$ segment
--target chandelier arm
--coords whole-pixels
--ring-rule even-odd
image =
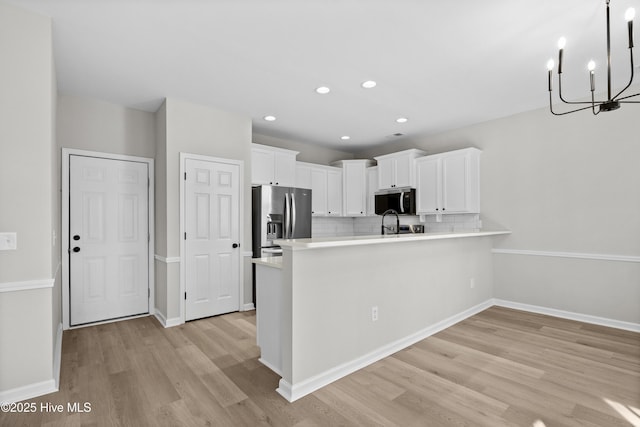
[[[640,96],[640,93],[636,93],[636,94],[626,96],[619,99],[618,101],[622,103],[639,103],[640,101],[622,101],[622,100],[637,96]]]
[[[630,57],[631,71],[630,78],[628,84],[617,94],[613,97],[613,100],[615,100],[625,91],[630,87],[633,81],[634,77],[634,66],[633,53],[632,48],[629,48],[630,53]],[[624,98],[619,98],[622,99],[626,99]]]
[[[549,93],[549,103],[550,111],[553,115],[558,116],[566,115],[572,113],[588,109],[592,109],[595,115],[599,113],[596,113],[593,105],[589,102],[590,106],[580,108],[573,110],[559,113],[554,111],[552,105],[552,95],[550,91]]]
[[[559,97],[562,102],[566,104],[579,105],[583,105],[587,104],[591,105],[594,102],[598,104],[602,103],[607,101],[569,101],[565,100],[562,94],[561,87],[562,87],[561,82],[561,74],[559,74],[558,77],[558,89]]]

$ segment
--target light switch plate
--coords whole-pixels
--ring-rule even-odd
[[[5,232],[0,234],[0,250],[17,250],[17,233],[13,232]]]

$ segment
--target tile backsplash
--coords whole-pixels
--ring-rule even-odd
[[[381,216],[373,216],[369,217],[312,217],[312,237],[324,237],[358,235],[375,235],[380,234],[381,220]],[[439,218],[434,215],[422,216],[400,216],[400,224],[424,224],[425,228],[425,232],[444,232],[477,231],[481,230],[482,224],[479,214],[449,214],[443,215]],[[385,222],[394,220],[395,218],[385,218]]]

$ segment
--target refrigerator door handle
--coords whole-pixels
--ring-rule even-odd
[[[283,230],[283,236],[286,240],[290,238],[289,230],[290,226],[290,209],[289,194],[285,193],[284,219]]]
[[[292,239],[294,235],[295,237],[296,221],[296,208],[295,193],[290,193],[291,199],[291,231],[290,235]]]

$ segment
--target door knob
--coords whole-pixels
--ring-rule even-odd
[[[74,235],[73,238],[73,240],[78,241],[76,240],[80,240],[80,236],[78,235]]]
[[[233,243],[232,246],[234,248],[238,248],[240,245],[237,243]]]
[[[80,252],[80,247],[74,247],[73,250],[73,252]]]

